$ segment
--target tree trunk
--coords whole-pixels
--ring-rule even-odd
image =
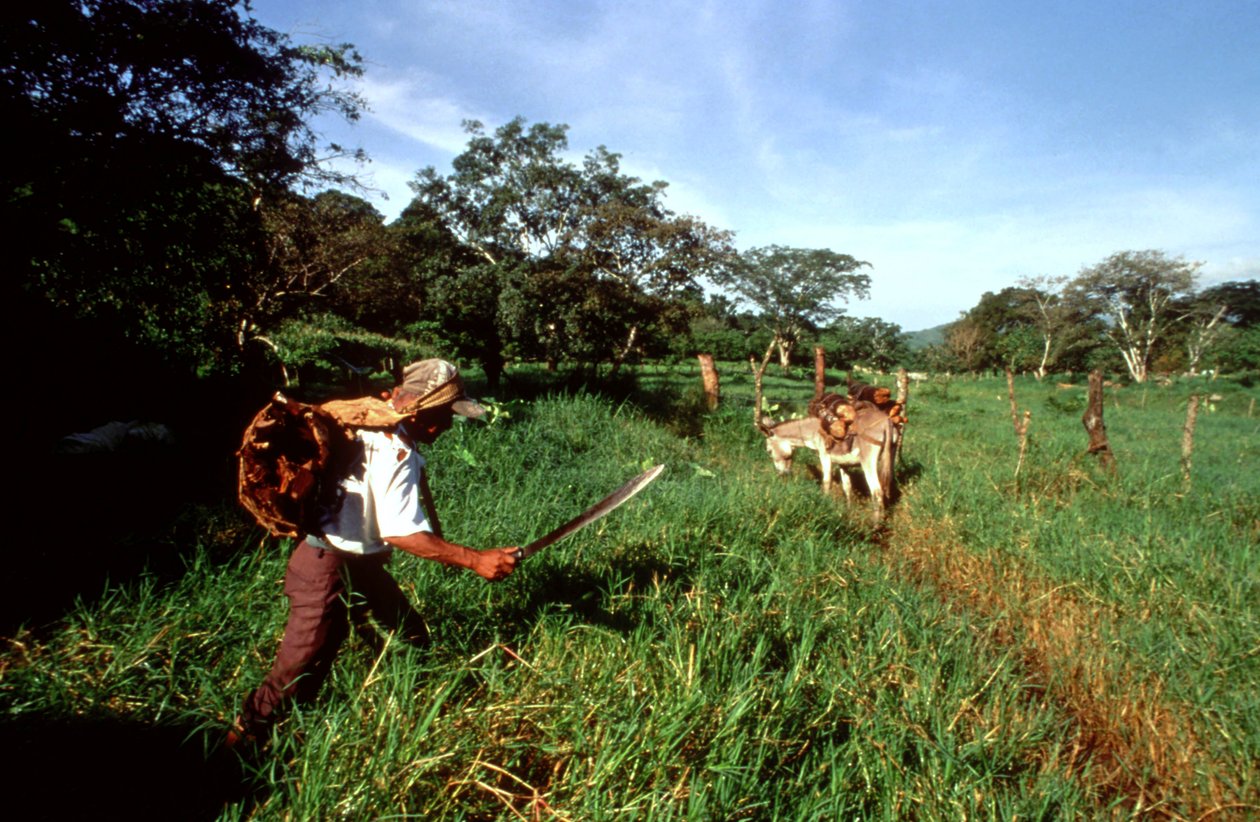
[[[720,393],[719,376],[715,366],[714,359],[711,354],[698,354],[702,377],[707,406],[710,411],[717,410],[720,400]]]
[[[1082,422],[1089,436],[1090,441],[1087,453],[1097,455],[1104,467],[1114,472],[1115,468],[1114,457],[1106,435],[1104,417],[1103,379],[1100,371],[1092,370],[1089,377],[1089,392],[1086,410],[1082,418]]]
[[[789,370],[790,366],[790,361],[793,345],[791,342],[780,338],[777,341],[779,352],[780,367],[785,372]]]
[[[897,387],[896,404],[900,405],[903,409],[907,406],[909,378],[907,370],[903,367],[898,369],[896,383]]]
[[[749,360],[754,376],[754,426],[760,431],[764,432],[764,427],[761,416],[763,397],[762,379],[771,357],[776,343],[773,339],[767,348],[759,366],[754,356],[750,355]]]
[[[1189,397],[1186,420],[1183,429],[1181,460],[1181,466],[1183,477],[1183,486],[1185,491],[1189,491],[1191,484],[1191,467],[1193,447],[1193,438],[1200,398],[1196,392]]]
[[[636,324],[631,326],[626,342],[616,357],[613,363],[608,376],[611,377],[616,375],[625,359],[632,349],[637,338],[638,326]]]
[[[502,375],[505,369],[505,363],[502,356],[495,354],[486,357],[482,362],[482,366],[486,377],[488,389],[492,392],[497,392],[499,387]]]
[[[825,356],[825,349],[821,346],[815,346],[814,350],[815,358],[815,386],[814,399],[818,399],[822,397],[825,392],[825,371],[826,367]]]

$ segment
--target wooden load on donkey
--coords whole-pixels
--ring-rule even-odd
[[[847,393],[851,399],[870,402],[885,412],[898,428],[899,434],[906,424],[905,406],[893,398],[891,390],[884,387],[870,385],[854,381],[850,375],[848,379]]]

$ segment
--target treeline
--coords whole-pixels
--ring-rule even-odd
[[[1230,282],[1199,289],[1198,273],[1203,264],[1169,256],[1157,250],[1119,252],[1094,265],[1083,268],[1075,277],[1025,277],[1016,285],[983,294],[978,303],[945,329],[945,342],[922,353],[929,368],[971,371],[1009,367],[1043,376],[1049,372],[1087,371],[1096,368],[1144,383],[1152,374],[1196,374],[1206,370],[1239,373],[1250,380],[1260,368],[1260,283],[1254,280]]]
[[[1255,282],[1195,293],[1192,265],[1155,256],[1149,289],[1120,263],[1067,290],[1046,279],[988,296],[952,328],[946,346],[912,353],[900,328],[880,319],[847,316],[842,306],[869,291],[868,263],[831,250],[771,246],[738,252],[731,232],[666,207],[664,182],[645,182],[622,171],[619,154],[601,146],[570,162],[566,126],[515,120],[492,131],[467,122],[468,144],[446,173],[422,168],[412,182],[413,201],[389,224],[327,160],[358,153],[321,142],[310,123],[321,114],[357,120],[364,104],[345,84],[362,73],[362,59],[351,45],[300,45],[252,20],[247,4],[233,0],[54,0],[11,14],[0,35],[9,57],[0,72],[0,107],[22,148],[2,172],[13,299],[22,334],[11,375],[64,410],[112,403],[120,409],[241,393],[242,384],[310,383],[333,375],[378,374],[410,358],[434,353],[481,365],[492,387],[515,359],[610,372],[637,358],[687,358],[701,351],[738,360],[775,347],[784,366],[822,344],[834,366],[972,368],[996,365],[1059,370],[1124,358],[1145,368],[1255,367]],[[1130,327],[1146,342],[1107,354],[1106,338]]]

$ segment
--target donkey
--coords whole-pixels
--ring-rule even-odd
[[[790,420],[771,426],[759,424],[759,428],[766,437],[766,447],[780,476],[790,473],[794,449],[805,447],[815,450],[819,456],[824,494],[830,492],[833,465],[862,470],[871,497],[877,522],[881,521],[887,507],[895,498],[897,491],[893,469],[897,445],[896,429],[886,414],[871,403],[857,401],[853,403],[856,414],[850,428],[851,437],[834,442],[829,449],[817,418]],[[852,502],[852,483],[847,470],[840,473],[846,501]]]

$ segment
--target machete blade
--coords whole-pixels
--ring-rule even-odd
[[[665,466],[660,464],[637,476],[605,498],[573,519],[545,535],[518,549],[516,555],[518,561],[527,558],[538,551],[556,542],[598,520],[618,507],[631,498],[653,481],[663,472]]]

